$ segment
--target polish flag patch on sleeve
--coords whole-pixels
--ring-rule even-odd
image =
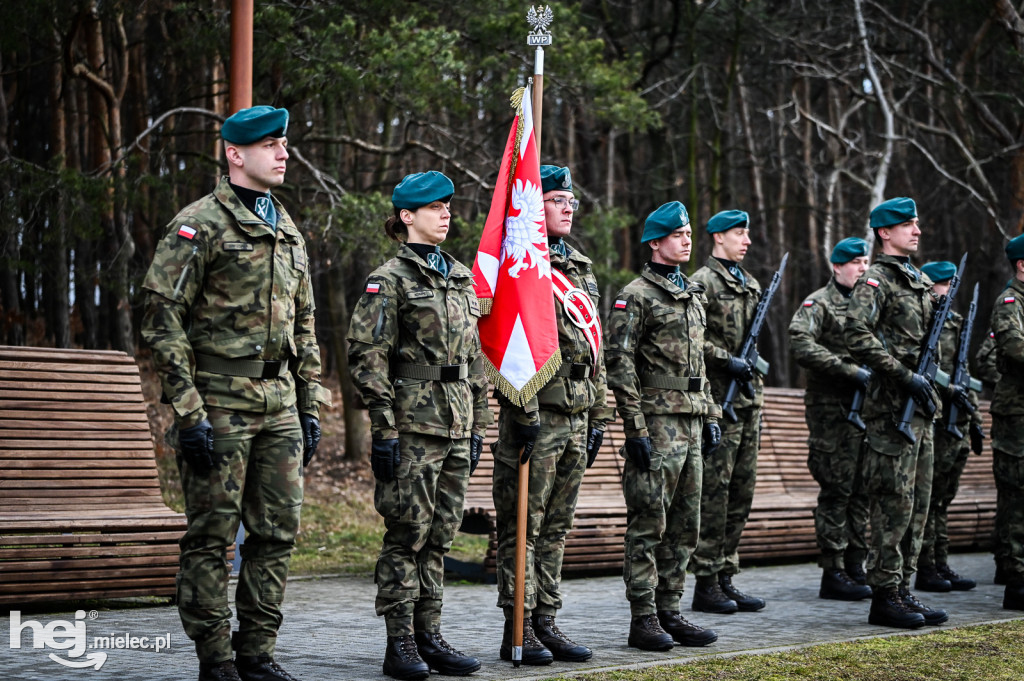
[[[616,300],[615,305],[615,309],[625,309],[627,306],[627,300],[623,300],[619,299],[621,300]]]
[[[814,302],[813,300],[805,300],[803,303],[803,307],[809,307],[813,306]]]
[[[366,293],[375,294],[379,292],[380,286],[379,282],[372,282],[367,284],[365,291]]]
[[[877,279],[871,278],[867,278],[866,280],[866,284],[871,286],[877,288],[879,287],[880,283]]]
[[[190,240],[194,238],[194,237],[197,232],[196,228],[187,225],[183,225],[178,229],[177,235]]]
[[[1011,296],[1007,297],[1004,297],[1003,302],[1005,304],[1010,304],[1015,302],[1015,297]]]

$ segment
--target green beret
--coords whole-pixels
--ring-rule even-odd
[[[224,122],[221,131],[221,137],[228,142],[240,145],[246,145],[255,143],[267,137],[279,138],[286,136],[289,114],[286,109],[263,105],[237,111]]]
[[[448,202],[454,194],[454,184],[448,177],[437,171],[428,171],[408,175],[393,189],[392,202],[395,208],[413,210],[438,200]]]
[[[672,201],[661,206],[651,213],[646,219],[642,236],[641,243],[646,243],[652,240],[668,235],[676,230],[689,224],[689,218],[684,205],[678,201]]]
[[[830,255],[830,262],[836,264],[844,264],[858,257],[868,256],[868,244],[865,240],[858,238],[852,237],[844,239],[837,243]]]
[[[870,228],[875,229],[901,224],[917,217],[916,205],[912,198],[899,197],[885,201],[874,208],[870,214]]]
[[[749,223],[749,216],[746,212],[738,210],[726,210],[716,214],[708,221],[706,229],[709,234],[713,234],[719,232],[723,232],[736,227],[748,227]]]
[[[927,263],[921,267],[921,272],[928,276],[934,283],[940,283],[950,280],[957,273],[957,268],[954,263],[947,261],[935,261]]]
[[[550,165],[540,165],[540,172],[543,193],[560,190],[572,192],[573,188],[570,170],[566,167],[561,167]]]
[[[1010,240],[1006,246],[1005,251],[1009,260],[1013,262],[1017,260],[1024,259],[1024,233]]]

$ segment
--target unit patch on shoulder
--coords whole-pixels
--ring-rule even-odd
[[[627,300],[623,300],[619,299],[621,300],[616,300],[615,305],[615,309],[625,309],[627,306]]]
[[[183,225],[178,229],[177,235],[190,240],[194,238],[195,234],[197,233],[197,229],[193,227],[187,225]]]
[[[379,292],[380,287],[380,283],[376,282],[372,282],[367,284],[365,291],[366,293],[375,294]]]
[[[803,304],[803,307],[809,307],[813,306],[814,302],[813,300],[805,300]]]
[[[1003,302],[1004,304],[1008,304],[1016,302],[1015,301],[1015,297],[1011,296],[1009,297],[1004,297]]]
[[[879,287],[880,283],[879,280],[873,278],[870,278],[866,279],[866,284],[876,288]]]

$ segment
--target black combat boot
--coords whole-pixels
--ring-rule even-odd
[[[631,619],[628,641],[628,646],[650,651],[666,651],[673,648],[673,638],[661,627],[657,615],[653,614],[636,616]]]
[[[846,601],[856,601],[871,597],[873,591],[869,586],[856,583],[842,568],[824,568],[819,591],[819,598]]]
[[[896,587],[889,587],[885,588],[875,588],[869,613],[869,623],[883,626],[912,629],[924,626],[925,618],[921,613],[911,610],[903,602]]]
[[[534,665],[538,666],[550,664],[554,659],[552,652],[541,643],[535,633],[529,616],[524,616],[523,627],[522,656],[521,663],[527,665]],[[513,620],[511,614],[507,612],[504,627],[503,637],[499,652],[501,660],[513,661]]]
[[[939,575],[950,582],[953,590],[970,590],[976,587],[977,584],[975,580],[961,576],[947,564],[943,563],[936,566]]]
[[[401,681],[416,681],[429,678],[429,665],[420,657],[415,639],[413,635],[404,636],[388,636],[386,650],[383,665],[383,673]]]
[[[1001,565],[997,562],[993,579],[993,584],[998,585],[1007,585],[1008,581],[1006,572]]]
[[[909,611],[920,613],[924,617],[926,625],[936,625],[944,623],[948,620],[948,615],[946,611],[942,609],[934,609],[927,606],[917,599],[915,595],[906,588],[900,588],[899,593],[900,598]]]
[[[232,659],[217,663],[208,663],[200,662],[198,681],[241,681],[236,668]]]
[[[454,648],[442,637],[441,633],[416,632],[414,636],[421,659],[431,668],[443,675],[465,676],[479,670],[482,664],[477,658],[466,655]]]
[[[684,619],[678,611],[657,611],[657,617],[661,626],[675,641],[684,646],[693,647],[699,647],[708,645],[718,639],[717,633],[711,629],[705,629]]]
[[[1017,580],[1011,580],[1005,585],[1003,604],[1003,609],[1016,610],[1024,610],[1024,582]]]
[[[262,654],[258,656],[236,656],[235,665],[241,681],[299,681],[294,677],[285,671],[267,654]]]
[[[717,577],[713,576],[697,576],[692,603],[692,610],[702,612],[720,614],[728,614],[736,612],[739,608],[737,602],[728,597],[722,590]]]
[[[555,622],[555,616],[534,614],[532,618],[532,625],[537,638],[552,654],[555,660],[574,662],[582,662],[590,659],[593,654],[590,648],[576,643],[567,637],[558,627]]]
[[[844,566],[846,574],[856,583],[862,585],[867,585],[867,575],[862,561],[857,559],[852,559],[848,557],[844,559]]]
[[[766,604],[765,600],[761,598],[747,595],[733,586],[731,576],[724,573],[719,573],[719,582],[722,592],[730,599],[735,601],[740,611],[751,612],[758,611],[764,608]]]
[[[939,573],[936,566],[932,565],[919,565],[916,575],[914,588],[919,591],[934,592],[948,592],[952,590],[952,584]]]

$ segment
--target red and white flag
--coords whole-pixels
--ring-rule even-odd
[[[514,404],[524,406],[551,378],[561,363],[558,340],[538,152],[534,132],[530,91],[528,87],[513,94],[512,102],[517,111],[505,148],[493,197],[474,264],[475,288],[484,315],[479,321],[479,331],[489,379]]]

